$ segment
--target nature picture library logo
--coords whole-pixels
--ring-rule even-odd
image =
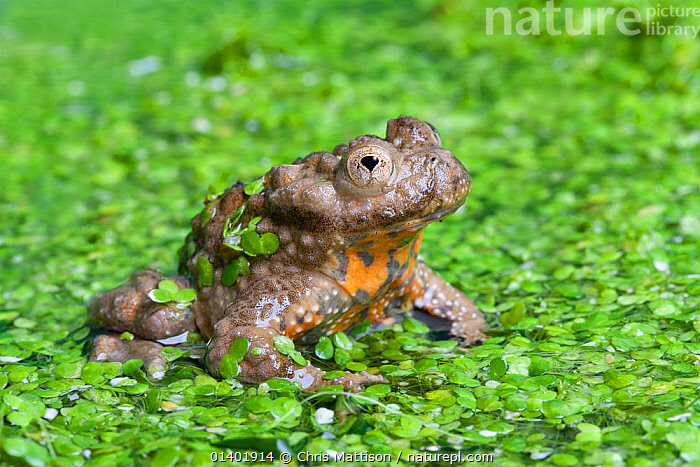
[[[501,34],[507,35],[538,35],[542,34],[555,35],[590,35],[594,34],[601,35],[611,32],[621,33],[630,36],[641,34],[662,36],[671,35],[696,38],[700,32],[700,6],[691,7],[668,5],[658,3],[653,7],[640,8],[628,7],[618,9],[613,7],[581,8],[554,6],[554,0],[549,0],[542,9],[527,7],[517,9],[505,7],[486,8],[486,35]],[[606,31],[606,23],[614,20],[614,27],[609,24]]]

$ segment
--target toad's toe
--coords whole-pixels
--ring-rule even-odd
[[[166,361],[161,351],[163,346],[156,342],[140,339],[134,339],[130,341],[120,339],[118,335],[113,334],[99,336],[95,339],[89,361],[102,362],[110,361],[124,363],[130,360],[138,359],[142,361],[148,377],[152,381],[156,381],[162,379],[166,370]]]
[[[366,371],[364,371],[355,374],[347,372],[346,374],[330,380],[324,380],[318,387],[329,384],[332,385],[336,384],[338,385],[342,385],[346,391],[350,391],[354,393],[358,393],[364,391],[364,386],[379,383],[388,384],[389,382],[386,378],[380,375],[375,375],[371,374]]]

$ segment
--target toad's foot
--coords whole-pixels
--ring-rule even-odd
[[[117,334],[99,335],[94,341],[89,361],[100,362],[108,361],[125,363],[130,360],[137,359],[143,362],[149,380],[154,381],[160,380],[164,376],[166,369],[166,361],[161,351],[163,346],[156,342],[140,339],[133,339],[132,341],[122,340]]]
[[[212,374],[220,377],[219,367],[222,359],[229,351],[232,343],[239,337],[245,337],[249,343],[249,351],[239,365],[240,371],[237,378],[244,382],[257,384],[273,378],[278,378],[299,383],[304,390],[313,390],[326,385],[342,385],[345,390],[355,392],[362,392],[364,384],[383,383],[389,383],[382,375],[373,375],[365,371],[355,374],[347,372],[343,375],[332,379],[324,379],[326,372],[309,364],[301,366],[285,355],[280,354],[275,348],[274,338],[281,335],[270,329],[251,326],[226,327],[227,321],[218,322],[214,336],[210,342],[206,359],[207,367]]]
[[[409,297],[416,307],[423,309],[436,316],[447,319],[452,322],[451,333],[465,341],[469,345],[479,343],[487,338],[480,330],[489,328],[482,313],[471,299],[467,298],[463,293],[442,279],[423,263],[419,262],[416,267],[414,281],[409,288]]]
[[[155,271],[149,270],[143,270],[134,274],[131,280],[119,287],[102,294],[97,295],[88,306],[90,322],[94,325],[115,332],[121,332],[128,331],[139,337],[154,340],[164,339],[182,334],[188,331],[193,333],[197,330],[191,306],[184,309],[178,309],[171,303],[156,303],[148,295],[150,291],[157,289],[160,281],[166,279],[174,281],[181,289],[191,287],[188,279],[181,277],[165,277]]]
[[[295,376],[301,376],[301,379],[308,378],[313,378],[313,383],[305,389],[313,391],[325,385],[342,385],[344,390],[356,393],[364,391],[364,385],[369,385],[381,383],[388,384],[389,382],[386,378],[381,375],[376,375],[363,371],[359,373],[351,373],[346,371],[344,375],[330,379],[324,379],[326,372],[315,367],[308,363],[306,367],[296,370]],[[302,381],[302,388],[304,388],[304,384]]]
[[[125,362],[132,359],[142,360],[149,379],[157,380],[162,378],[166,370],[166,362],[161,352],[162,345],[152,341],[165,339],[197,330],[191,308],[179,309],[171,303],[156,303],[148,295],[151,290],[157,289],[160,281],[166,279],[174,281],[180,289],[190,287],[188,279],[181,277],[167,278],[153,270],[144,270],[136,273],[129,282],[115,289],[99,295],[88,305],[89,319],[92,324],[114,332],[128,331],[143,339],[135,339],[131,341],[121,340],[118,335],[101,335],[94,341],[90,361],[104,361]]]

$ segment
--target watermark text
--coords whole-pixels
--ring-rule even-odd
[[[485,26],[487,35],[501,34],[534,35],[546,34],[554,36],[563,34],[572,35],[606,35],[606,25],[614,19],[614,31],[629,36],[637,35],[643,32],[647,35],[672,35],[696,38],[700,32],[700,24],[669,24],[658,20],[662,18],[700,18],[700,7],[683,7],[658,5],[641,10],[631,7],[618,9],[611,7],[585,8],[555,7],[553,0],[548,0],[543,8],[523,7],[514,12],[508,7],[486,8]],[[563,28],[561,25],[563,16]],[[498,26],[502,23],[502,29]]]

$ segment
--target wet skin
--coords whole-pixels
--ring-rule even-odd
[[[95,341],[90,359],[94,361],[122,361],[142,359],[151,379],[161,378],[166,368],[157,341],[188,332],[198,332],[209,339],[205,365],[214,376],[219,376],[220,361],[238,337],[248,338],[250,349],[241,363],[238,380],[256,384],[275,377],[299,382],[305,390],[328,384],[342,384],[346,389],[358,391],[363,384],[386,381],[383,377],[363,372],[323,381],[324,371],[309,364],[303,368],[274,349],[274,337],[284,335],[301,344],[313,344],[322,336],[341,331],[366,318],[375,323],[385,318],[385,310],[410,301],[417,307],[451,321],[451,332],[470,344],[481,340],[486,326],[483,316],[474,303],[417,259],[425,225],[443,219],[462,205],[471,188],[471,179],[465,168],[448,150],[442,149],[439,135],[432,125],[415,118],[402,116],[388,122],[386,140],[375,136],[360,136],[346,145],[338,145],[332,153],[316,152],[289,165],[274,166],[264,177],[264,190],[248,198],[240,182],[212,201],[207,201],[207,209],[192,219],[192,229],[181,257],[180,272],[187,275],[166,278],[151,270],[137,272],[129,283],[98,296],[88,305],[91,323],[114,333],[130,331],[138,338],[131,341],[120,340],[118,334],[100,335]],[[226,220],[247,200],[242,223],[260,215],[256,230],[260,234],[271,232],[279,236],[280,248],[275,254],[250,257],[250,272],[228,287],[220,283],[224,267],[241,254],[225,245],[223,235]],[[147,295],[164,279],[175,280],[179,286],[197,288],[198,295],[191,307],[181,310],[151,300]],[[198,287],[197,260],[204,255],[213,266],[213,285]],[[212,217],[202,222],[203,212]]]

